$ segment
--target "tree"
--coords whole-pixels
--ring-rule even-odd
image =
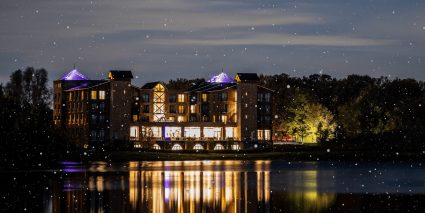
[[[321,141],[328,141],[334,139],[334,133],[336,128],[336,124],[334,120],[334,116],[332,114],[327,108],[322,105],[318,103],[313,102],[309,99],[307,95],[303,94],[297,93],[291,103],[288,103],[288,111],[287,116],[283,117],[285,121],[282,128],[286,130],[289,134],[301,139],[302,142],[308,142],[315,143]]]

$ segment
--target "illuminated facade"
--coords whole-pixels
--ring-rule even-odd
[[[137,148],[179,150],[222,150],[231,149],[235,150],[251,147],[266,147],[271,141],[271,113],[272,91],[257,84],[259,79],[256,73],[238,73],[233,80],[224,73],[215,76],[209,81],[191,85],[187,89],[169,88],[163,82],[154,82],[148,83],[139,88],[131,85],[132,75],[130,71],[111,71],[108,76],[108,80],[89,80],[83,75],[74,69],[62,78],[54,82],[54,122],[56,126],[66,129],[71,136],[71,140],[88,147],[92,145],[103,145],[115,141],[130,141],[130,146]]]

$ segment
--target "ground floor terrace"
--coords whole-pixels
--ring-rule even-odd
[[[238,150],[243,149],[244,145],[239,141],[221,141],[217,140],[213,141],[212,140],[208,141],[204,140],[179,140],[181,141],[176,140],[170,141],[172,140],[152,140],[148,141],[133,141],[134,148],[148,149],[163,150],[170,150],[174,151],[185,150],[212,150],[216,151],[225,150]]]
[[[147,122],[145,123],[135,123],[130,126],[130,140],[135,148],[166,150],[237,150],[245,148],[251,145],[241,142],[239,129],[236,124],[228,123],[228,124],[208,122],[185,123],[171,122]],[[269,131],[265,133],[263,129],[261,135],[268,135],[267,139],[269,139],[270,133]],[[263,137],[263,143],[267,137]]]

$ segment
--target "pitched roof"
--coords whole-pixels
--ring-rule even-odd
[[[255,73],[237,73],[237,74],[235,78],[235,79],[237,82],[252,81],[259,81],[259,78],[257,74]]]
[[[231,87],[236,86],[236,83],[220,83],[208,82],[204,82],[199,84],[198,84],[189,88],[188,91],[189,92],[205,92],[221,90],[226,89]]]
[[[101,84],[109,83],[109,82],[101,80],[89,80],[85,82],[77,85],[65,90],[65,91],[69,91],[85,89],[90,88],[96,86],[103,85]]]
[[[125,80],[132,79],[133,77],[132,72],[130,71],[115,70],[111,70],[108,75],[108,78],[111,80]]]
[[[81,73],[76,69],[74,69],[72,70],[62,77],[61,76],[60,80],[89,80],[88,78]]]
[[[145,84],[140,88],[143,89],[153,89],[157,84],[162,83],[158,81],[156,82],[150,82]]]

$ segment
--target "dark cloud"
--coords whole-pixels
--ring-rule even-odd
[[[49,0],[29,1],[3,0],[0,9],[0,81],[6,81],[11,71],[28,66],[43,67],[50,71],[50,79],[56,79],[72,68],[75,62],[82,72],[93,78],[102,78],[109,69],[131,69],[137,77],[134,81],[139,84],[149,81],[183,77],[208,77],[224,68],[230,74],[243,71],[255,71],[268,74],[284,72],[295,76],[308,75],[314,73],[326,73],[340,78],[352,73],[409,78],[425,79],[423,60],[425,53],[425,18],[423,14],[425,3],[419,0],[408,1],[384,0],[371,1],[367,0],[351,1],[328,0],[320,1],[268,1],[240,0],[228,1],[170,0],[82,1]]]

